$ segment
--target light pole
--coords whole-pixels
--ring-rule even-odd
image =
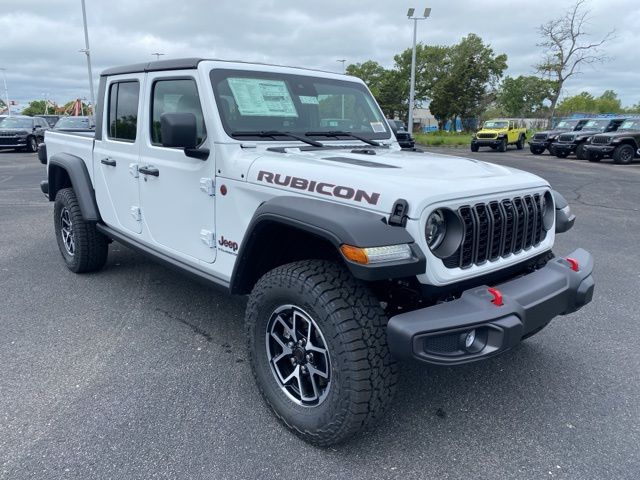
[[[3,78],[5,95],[5,99],[7,111],[8,116],[11,116],[11,111],[10,107],[8,91],[6,79],[6,68],[0,68],[3,74]]]
[[[85,44],[85,49],[79,51],[86,54],[89,80],[91,100],[92,105],[95,105],[95,98],[93,81],[92,72],[90,52],[88,32],[86,13],[85,0],[81,0],[83,19],[84,28]]]
[[[156,56],[156,60],[159,61],[160,57],[160,56],[164,56],[165,55],[164,53],[160,53],[156,52],[157,53],[153,53],[150,55],[154,55]]]
[[[409,110],[408,127],[408,132],[413,133],[413,119],[415,95],[415,80],[416,58],[417,24],[418,20],[424,20],[430,16],[431,8],[425,8],[423,16],[421,17],[414,16],[415,8],[409,8],[407,15],[408,19],[414,21],[412,56],[410,88]]]

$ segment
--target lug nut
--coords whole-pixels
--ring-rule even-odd
[[[291,360],[290,358],[292,365],[295,365],[297,362],[295,357],[291,357]]]
[[[290,341],[292,342],[288,342],[287,346],[290,348],[293,348],[294,346],[294,342]]]
[[[307,341],[303,338],[298,341],[298,345],[303,346],[306,342]]]
[[[306,366],[301,366],[301,371],[303,374],[307,374],[307,370]]]
[[[314,358],[312,353],[307,353],[306,358],[307,361],[311,363],[312,363]]]

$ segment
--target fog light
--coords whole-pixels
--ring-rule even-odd
[[[476,337],[476,330],[474,329],[467,333],[464,340],[465,348],[467,349],[471,348],[475,341]]]

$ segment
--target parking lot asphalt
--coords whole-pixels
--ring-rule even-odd
[[[441,153],[467,156],[527,170],[544,177],[569,200],[578,218],[574,229],[558,237],[555,252],[564,256],[580,245],[596,256],[596,292],[593,302],[577,313],[559,318],[533,338],[500,357],[462,367],[429,367],[402,365],[399,392],[387,415],[378,425],[350,443],[329,449],[312,448],[284,429],[266,408],[254,385],[246,356],[243,323],[245,300],[193,281],[114,243],[111,247],[108,264],[101,273],[78,276],[65,269],[53,235],[52,208],[38,189],[45,170],[33,154],[0,152],[0,478],[148,479],[155,478],[222,479],[282,478],[353,479],[392,478],[415,479],[636,479],[640,477],[640,260],[640,163],[628,166],[559,159],[511,150],[505,152],[432,149]]]

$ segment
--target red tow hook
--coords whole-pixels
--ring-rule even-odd
[[[503,298],[502,294],[498,289],[494,288],[490,287],[492,288],[488,288],[488,291],[493,297],[492,303],[497,306],[503,306]]]
[[[566,259],[569,263],[573,271],[578,272],[579,270],[579,265],[577,261],[575,259],[567,257]]]

